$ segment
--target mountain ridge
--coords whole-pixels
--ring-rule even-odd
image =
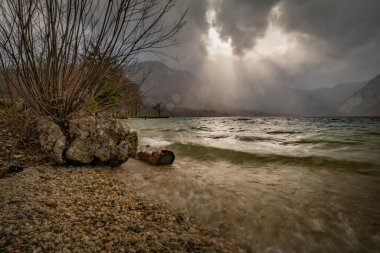
[[[241,110],[267,112],[281,114],[307,116],[335,116],[344,115],[340,110],[342,104],[356,92],[358,92],[366,86],[368,82],[365,81],[361,82],[349,82],[338,84],[333,87],[327,87],[310,90],[285,87],[280,85],[278,86],[267,88],[263,91],[257,92],[253,87],[249,94],[246,92],[240,100],[243,104],[245,100],[246,106],[237,108]],[[192,73],[182,70],[175,70],[158,61],[141,62],[140,65],[144,69],[151,68],[152,74],[143,85],[143,89],[147,96],[148,103],[153,104],[159,102],[177,107],[192,109],[200,109],[224,111],[233,111],[232,107],[218,105],[217,93],[217,89],[214,94],[202,96],[201,92],[202,82],[198,80]],[[180,102],[172,98],[180,98]]]
[[[340,107],[339,111],[342,115],[355,116],[380,116],[380,74],[379,74],[368,82],[363,88],[357,91],[344,101]]]

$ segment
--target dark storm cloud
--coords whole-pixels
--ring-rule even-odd
[[[219,33],[221,39],[230,42],[237,59],[242,60],[236,62],[237,68],[242,68],[244,64],[251,66],[247,76],[260,76],[264,73],[269,74],[256,82],[264,85],[285,83],[288,85],[303,88],[309,88],[325,86],[332,86],[340,82],[368,79],[380,72],[380,11],[380,0],[179,0],[176,12],[172,14],[174,19],[187,7],[189,6],[188,23],[179,37],[180,45],[166,50],[172,55],[177,57],[178,61],[170,66],[186,69],[198,74],[197,70],[207,66],[208,70],[212,68],[210,60],[212,52],[207,52],[209,27],[213,26]],[[254,50],[258,40],[264,37],[271,26],[281,30],[287,36],[296,42],[296,47],[291,47],[285,54],[265,56],[261,61],[251,61],[243,56]],[[238,75],[243,79],[250,79],[242,73]],[[211,23],[209,17],[213,13],[213,19]],[[218,62],[214,67],[218,69]],[[255,68],[257,73],[252,73]]]
[[[206,16],[207,11],[209,7],[208,1],[202,0],[181,0],[181,6],[187,6],[188,9],[187,24],[184,29],[181,36],[182,43],[193,46],[192,54],[197,53],[193,51],[197,49],[202,55],[207,54],[206,46],[202,39],[203,35],[207,34],[209,26]]]
[[[204,58],[207,54],[207,46],[205,40],[209,27],[206,15],[209,8],[209,1],[203,0],[178,0],[173,11],[169,11],[166,23],[170,24],[174,22],[187,10],[188,10],[186,17],[186,24],[177,37],[178,41],[178,45],[163,49],[160,53],[164,53],[167,57],[160,57],[157,59],[157,55],[153,57],[150,55],[144,55],[142,60],[160,60],[174,67],[176,67],[179,63],[188,70],[192,71],[196,71],[204,60]]]
[[[318,42],[322,45],[325,43],[327,53],[339,54],[344,55],[348,52],[356,48],[366,45],[376,38],[380,30],[380,0],[356,0],[352,1],[342,0],[285,0],[280,3],[280,8],[281,14],[277,23],[281,26],[288,32],[293,32],[309,36],[311,41],[317,46]]]
[[[223,0],[221,1],[216,1],[214,6],[215,10],[215,25],[220,33],[221,38],[227,41],[230,41],[235,53],[238,54],[242,54],[245,50],[250,49],[254,46],[257,39],[264,35],[269,23],[269,15],[272,9],[280,0]]]
[[[354,1],[338,0],[242,0],[180,0],[180,6],[189,6],[190,11],[188,17],[189,25],[183,32],[186,39],[196,40],[206,33],[209,25],[207,21],[207,13],[212,11],[216,14],[213,24],[220,34],[221,40],[230,41],[235,53],[240,54],[253,48],[257,40],[264,35],[268,27],[273,9],[277,6],[280,12],[278,19],[274,21],[275,25],[280,27],[286,31],[300,35],[300,39],[304,39],[312,45],[326,51],[325,53],[345,54],[349,51],[367,44],[378,35],[380,27],[380,0],[360,0]]]

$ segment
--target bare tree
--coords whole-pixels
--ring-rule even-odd
[[[144,106],[144,100],[143,96],[141,92],[141,83],[134,82],[127,79],[123,80],[125,82],[123,86],[123,95],[124,106],[126,110],[126,114],[129,115],[137,115],[141,112],[140,111]]]
[[[153,51],[176,44],[176,36],[185,23],[184,19],[186,12],[181,15],[176,22],[169,25],[165,25],[165,18],[170,10],[175,6],[176,0],[29,0],[0,0],[0,65],[6,81],[15,92],[26,104],[36,116],[48,116],[58,123],[62,125],[75,113],[85,106],[87,97],[96,96],[103,79],[107,78],[114,71],[108,65],[109,58],[115,59],[117,68],[124,64],[133,64],[140,53]],[[92,53],[98,56],[96,61],[90,61]]]
[[[161,103],[159,102],[157,103],[153,106],[153,108],[156,112],[157,110],[158,115],[161,116]]]

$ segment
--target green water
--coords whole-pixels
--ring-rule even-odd
[[[380,136],[380,119],[374,118],[181,118],[177,119],[128,120],[129,125],[139,133],[141,144],[148,144],[156,146],[167,146],[176,153],[176,159],[174,165],[157,168],[132,160],[126,163],[119,172],[121,177],[149,196],[168,202],[171,206],[184,209],[204,222],[220,228],[228,235],[236,237],[247,252],[377,252],[380,247],[380,166],[379,158]]]

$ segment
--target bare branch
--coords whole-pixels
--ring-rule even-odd
[[[150,52],[176,44],[176,36],[185,24],[185,11],[174,24],[168,25],[164,23],[164,18],[175,5],[177,0],[114,0],[110,1],[94,0],[3,0],[0,4],[0,65],[8,84],[37,116],[49,116],[57,122],[61,123],[68,119],[85,105],[89,97],[100,96],[102,86],[116,70],[125,65],[133,64],[137,56],[145,52]],[[111,65],[110,58],[114,61]]]

